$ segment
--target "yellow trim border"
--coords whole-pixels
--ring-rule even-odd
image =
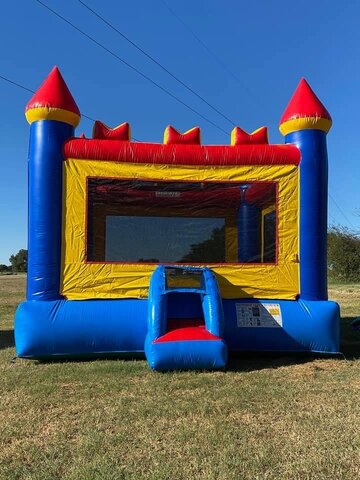
[[[31,124],[36,121],[43,120],[54,120],[62,122],[69,124],[75,128],[79,124],[80,120],[80,116],[77,114],[60,108],[44,107],[40,107],[38,108],[33,108],[26,111],[25,114],[27,120],[29,124]]]
[[[290,120],[289,120],[279,125],[279,129],[282,135],[286,135],[293,132],[301,130],[312,129],[320,130],[328,133],[332,125],[332,120],[318,117],[302,117]]]

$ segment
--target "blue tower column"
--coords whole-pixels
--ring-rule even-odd
[[[80,118],[80,112],[58,68],[54,67],[44,82],[27,104],[25,114],[30,126],[30,140],[28,162],[28,257],[27,300],[55,300],[60,298],[62,221],[63,159],[62,153],[64,142],[74,135],[74,128],[78,125]]]
[[[65,141],[74,135],[74,127],[69,124],[53,120],[42,120],[31,123],[28,169],[29,181],[28,206],[29,210],[28,219],[28,261],[27,300],[52,300],[61,298],[60,294],[62,217],[62,178],[63,163],[62,148]]]
[[[238,235],[238,261],[246,263],[249,262],[256,262],[260,261],[261,251],[261,212],[259,208],[254,205],[248,203],[243,199],[238,209],[237,217]]]
[[[328,164],[326,140],[326,132],[319,130],[307,129],[290,133],[285,136],[285,142],[297,145],[301,152],[300,176],[300,298],[311,300],[324,300],[328,299],[327,286],[327,220],[328,198]]]

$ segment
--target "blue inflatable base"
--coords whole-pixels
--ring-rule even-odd
[[[216,370],[225,368],[227,363],[228,356],[226,343],[222,340],[196,340],[153,343],[147,335],[145,343],[145,354],[150,367],[154,370],[158,371],[179,370]]]
[[[62,300],[50,301],[26,301],[18,307],[15,318],[15,334],[16,352],[19,357],[40,359],[54,357],[72,358],[82,356],[121,356],[125,353],[143,353],[147,331],[148,300],[124,299],[122,300],[99,300],[77,301]],[[239,300],[223,300],[224,314],[224,341],[229,351],[310,352],[333,354],[339,353],[339,308],[336,303],[329,301],[299,301],[243,299]],[[260,326],[245,327],[239,320],[239,311],[243,304],[259,304],[261,309],[267,303],[276,304],[281,308],[282,325],[271,328]],[[181,311],[185,317],[190,313],[180,304],[171,306],[169,317],[182,318]],[[201,311],[194,312],[194,316],[201,315]]]

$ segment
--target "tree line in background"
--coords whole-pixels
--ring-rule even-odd
[[[14,273],[27,272],[27,267],[28,251],[25,249],[20,249],[16,254],[12,255],[9,259],[10,265],[0,264],[0,273]]]
[[[360,236],[352,232],[344,227],[336,226],[329,229],[328,236],[328,273],[330,279],[338,281],[344,281],[360,282]],[[22,249],[10,257],[10,265],[0,264],[0,274],[9,273],[27,272],[27,250]]]
[[[348,228],[337,226],[331,228],[328,233],[328,274],[329,278],[338,281],[343,281],[360,282],[360,236],[352,232]]]

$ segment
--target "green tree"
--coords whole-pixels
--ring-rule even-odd
[[[9,260],[11,264],[13,272],[27,272],[27,267],[28,251],[24,249],[20,249],[17,254],[11,256]]]
[[[225,226],[218,228],[214,228],[211,233],[210,238],[203,241],[197,244],[193,244],[190,246],[190,250],[179,262],[190,262],[194,263],[198,262],[205,263],[210,263],[225,262]]]
[[[0,273],[12,272],[11,271],[11,267],[4,264],[0,264]]]
[[[329,276],[334,279],[348,281],[360,281],[360,237],[344,227],[332,227],[328,233],[328,262]]]

